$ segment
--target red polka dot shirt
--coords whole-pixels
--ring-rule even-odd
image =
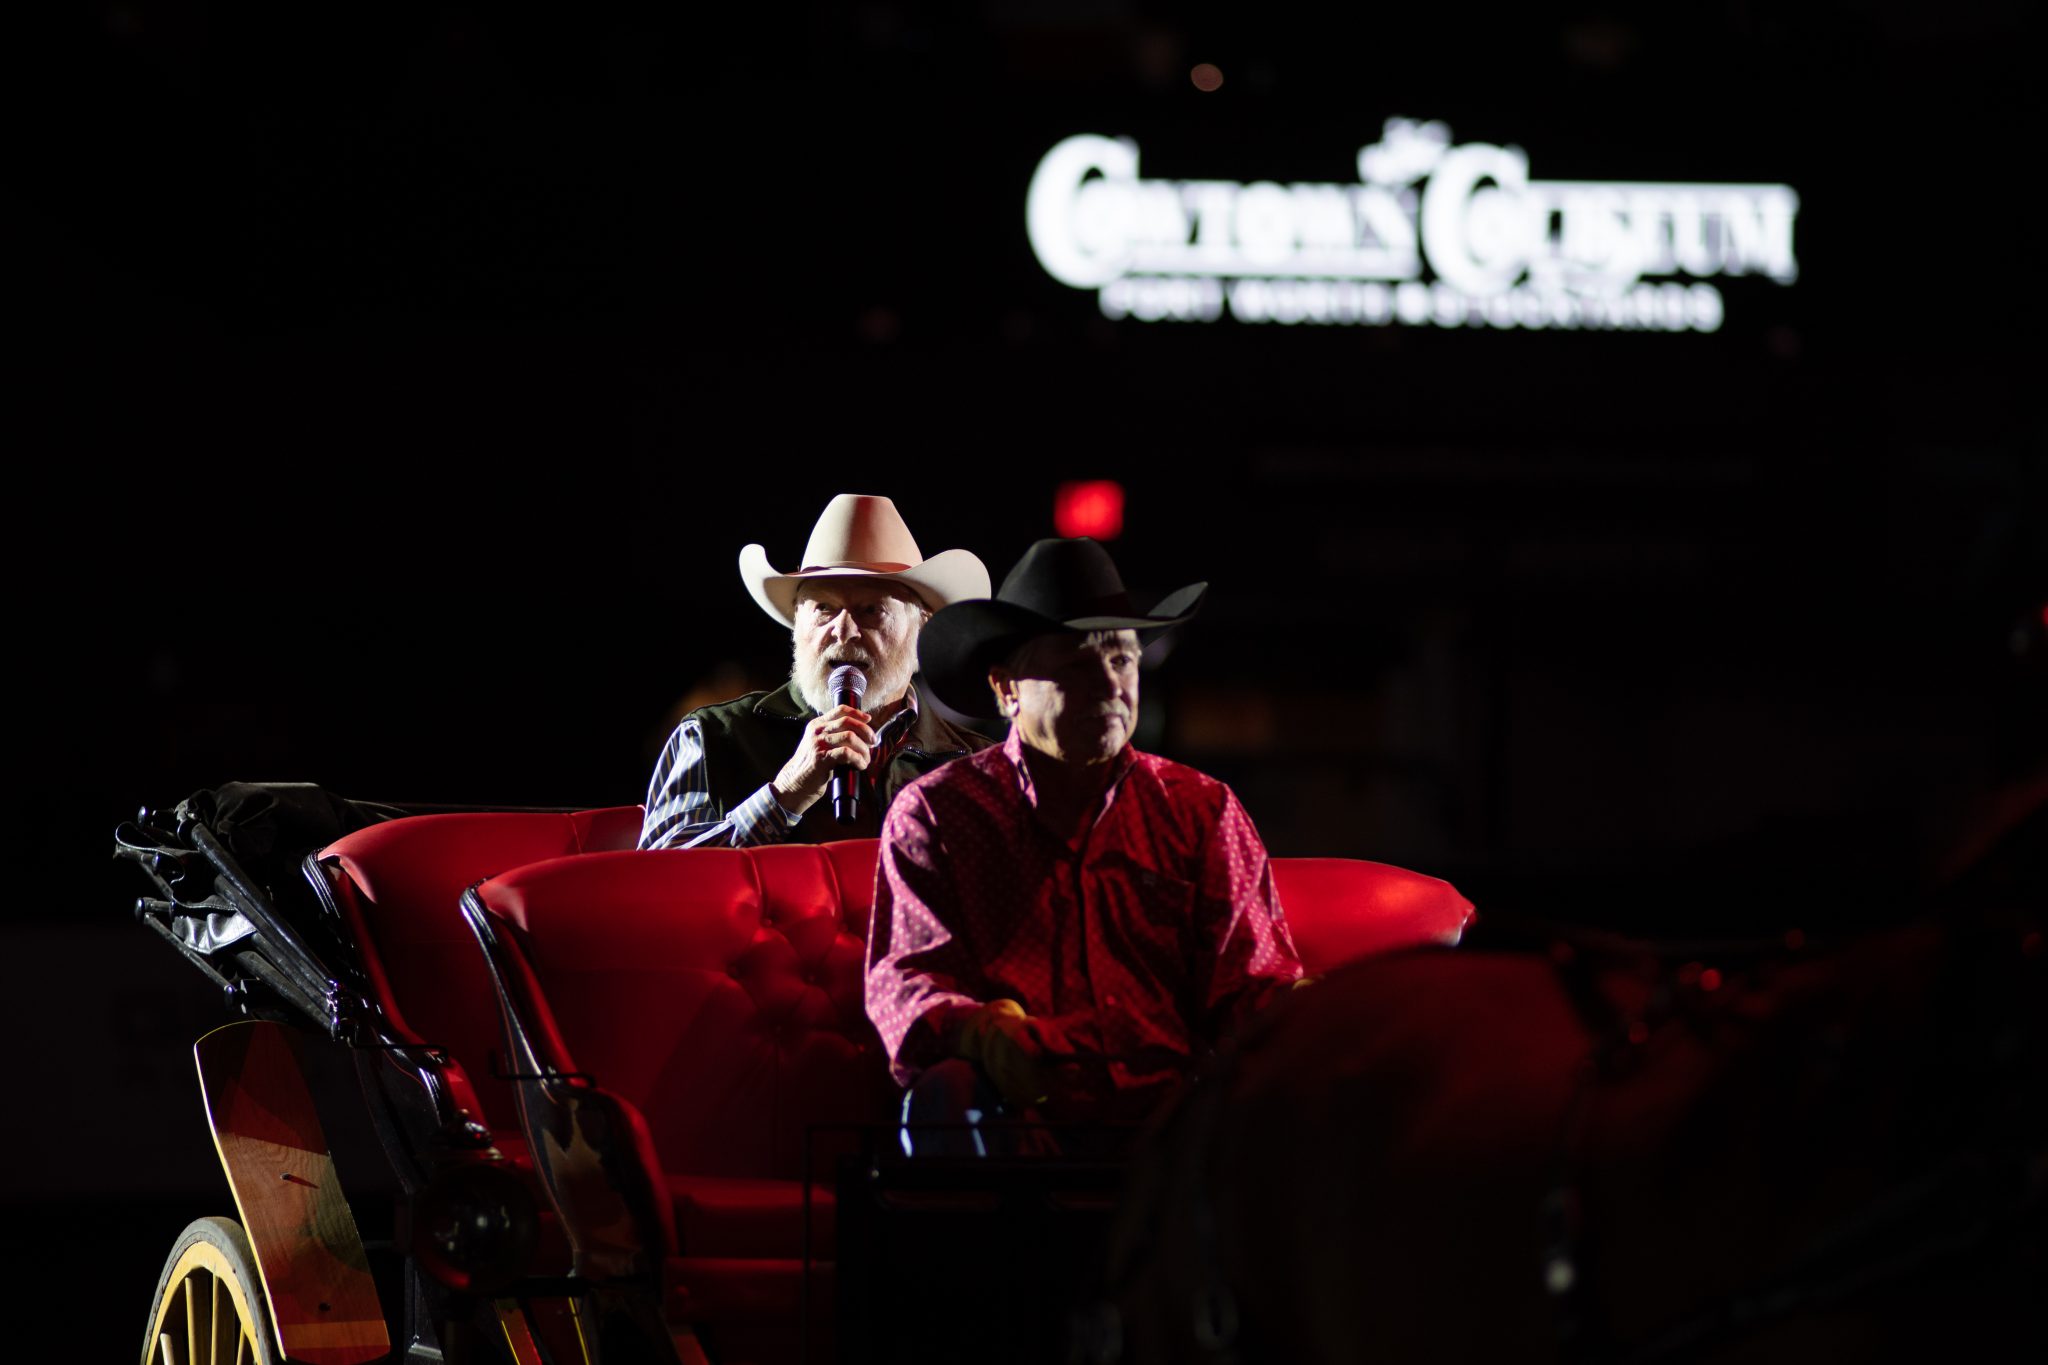
[[[1273,883],[1267,852],[1246,812],[1227,785],[1186,766],[1126,747],[1094,821],[1075,847],[1041,821],[1018,734],[1003,744],[953,761],[904,788],[884,823],[867,957],[866,1002],[902,1084],[950,1052],[961,1018],[984,1002],[1006,997],[1056,1027],[1077,1054],[1100,1057],[1100,1071],[1118,1091],[1171,1081],[1267,999],[1303,975]]]

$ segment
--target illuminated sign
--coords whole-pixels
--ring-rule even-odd
[[[1046,153],[1031,180],[1025,209],[1028,238],[1045,271],[1068,286],[1097,290],[1101,312],[1112,319],[1213,322],[1227,315],[1246,323],[1466,326],[1714,332],[1724,322],[1723,296],[1709,278],[1756,274],[1787,285],[1798,276],[1792,236],[1799,196],[1787,185],[1532,181],[1525,151],[1482,143],[1453,145],[1445,123],[1389,119],[1380,140],[1357,153],[1358,183],[1294,183],[1140,179],[1136,142],[1095,135],[1069,136]]]

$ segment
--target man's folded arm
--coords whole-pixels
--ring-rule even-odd
[[[939,848],[931,827],[931,813],[921,794],[913,789],[898,797],[885,822],[878,859],[875,901],[869,928],[865,989],[866,1007],[890,1055],[895,1079],[906,1086],[925,1068],[952,1055],[960,1026],[983,1003],[959,988],[965,951],[954,935],[957,907],[950,879],[938,868]]]

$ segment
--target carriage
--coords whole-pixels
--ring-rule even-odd
[[[875,842],[635,852],[641,808],[432,810],[348,803],[314,787],[232,785],[121,825],[115,851],[149,879],[135,916],[221,990],[227,1021],[195,1043],[199,1086],[236,1213],[198,1217],[174,1243],[147,1318],[144,1365],[475,1361],[500,1365],[1062,1358],[1126,1172],[1117,1160],[910,1161],[902,1156],[895,1089],[862,1006],[862,959],[874,884]],[[1274,862],[1299,947],[1312,971],[1414,945],[1456,943],[1473,909],[1448,883],[1380,863],[1308,858]],[[995,1248],[969,1263],[945,1248]]]

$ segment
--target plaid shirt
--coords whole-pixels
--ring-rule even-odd
[[[647,849],[702,847],[741,847],[786,842],[801,817],[787,812],[776,798],[771,778],[728,811],[718,811],[710,790],[702,730],[695,715],[684,718],[665,744],[650,780],[638,848]],[[872,756],[869,771],[880,772],[908,736],[920,716],[916,689],[907,687],[903,706],[878,729],[879,750]]]

